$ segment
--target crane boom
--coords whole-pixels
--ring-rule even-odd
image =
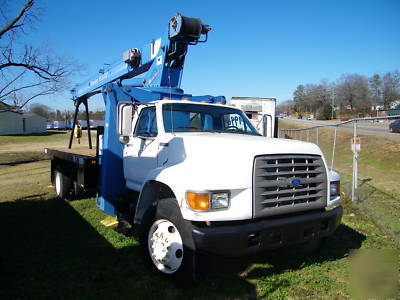
[[[105,68],[100,69],[98,74],[81,83],[76,85],[71,91],[73,99],[84,98],[89,97],[108,83],[130,79],[128,83],[131,86],[150,89],[155,88],[179,88],[180,86],[184,62],[188,46],[207,41],[208,32],[212,29],[210,26],[202,24],[201,20],[196,18],[190,18],[177,14],[169,21],[167,30],[162,36],[156,39],[140,48],[131,48],[124,52],[121,59],[115,63]],[[201,36],[205,37],[201,41]]]

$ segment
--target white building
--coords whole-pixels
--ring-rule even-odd
[[[46,131],[46,119],[40,116],[33,114],[26,114],[10,110],[2,109],[0,107],[0,135],[9,135],[24,134],[41,133]]]
[[[230,103],[244,112],[259,132],[264,135],[265,130],[266,132],[265,136],[272,137],[274,132],[275,115],[276,105],[276,98],[246,97],[232,97]],[[268,126],[267,124],[266,129],[263,125],[262,119],[264,115],[267,121]]]

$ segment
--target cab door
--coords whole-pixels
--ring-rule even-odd
[[[149,106],[142,109],[137,120],[133,135],[124,149],[124,173],[126,180],[127,187],[136,191],[140,191],[146,180],[149,173],[157,167],[157,156],[159,144],[158,137],[158,133],[156,113],[156,106]]]

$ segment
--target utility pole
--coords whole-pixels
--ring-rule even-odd
[[[358,184],[358,150],[356,145],[357,133],[357,121],[354,121],[354,125],[353,130],[354,132],[352,149],[353,151],[353,171],[352,190],[352,202],[356,201],[357,196],[358,196],[357,192]]]
[[[333,87],[332,90],[332,105],[331,116],[331,120],[333,120],[334,116],[334,105],[335,91]]]

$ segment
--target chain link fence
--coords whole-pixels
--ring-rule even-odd
[[[395,240],[400,247],[400,134],[389,133],[388,124],[392,119],[400,119],[400,114],[396,116],[361,118],[336,123],[330,122],[326,124],[309,127],[297,120],[281,120],[280,124],[279,137],[315,143],[321,148],[327,161],[329,168],[341,174],[342,191],[344,195],[350,197],[354,203],[380,227]]]

